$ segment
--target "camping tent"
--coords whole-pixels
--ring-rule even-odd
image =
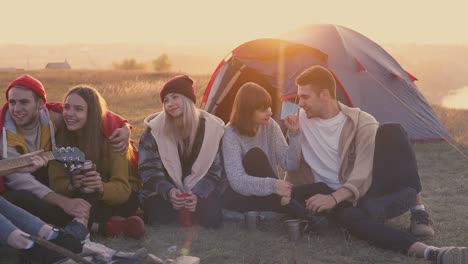
[[[218,66],[212,76],[205,91],[202,103],[202,108],[228,121],[236,91],[246,82],[255,82],[265,87],[274,99],[272,107],[276,121],[278,120],[282,102],[295,99],[296,94],[295,77],[305,69],[316,64],[324,66],[332,71],[337,81],[337,98],[346,105],[360,108],[376,117],[379,122],[396,122],[402,124],[412,140],[440,139],[448,136],[448,133],[414,83],[416,78],[405,70],[381,47],[363,35],[345,27],[328,25],[311,25],[284,35],[276,39],[259,39],[244,43],[233,50]]]

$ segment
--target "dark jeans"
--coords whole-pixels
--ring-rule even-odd
[[[60,208],[56,206],[49,204],[28,191],[22,190],[10,190],[3,195],[9,201],[17,206],[38,217],[45,222],[59,227],[64,227],[73,220],[73,217],[68,215]],[[46,186],[49,186],[48,167],[43,167],[32,173],[31,173],[38,181]]]
[[[127,217],[131,216],[135,214],[139,206],[138,193],[132,191],[128,199],[125,203],[118,205],[114,205],[112,206],[105,203],[100,199],[101,194],[95,193],[91,193],[87,194],[81,193],[76,194],[76,198],[81,198],[87,201],[91,204],[91,209],[88,224],[89,228],[94,223],[99,223],[99,231],[102,232],[105,223],[113,216],[118,216]]]
[[[281,198],[278,194],[273,194],[266,196],[245,196],[236,192],[229,186],[224,193],[222,197],[223,208],[240,212],[255,211],[274,211],[284,213],[285,209],[280,202]],[[261,149],[257,148],[251,148],[245,155],[243,159],[243,166],[247,174],[252,176],[264,178],[269,177],[276,174],[271,167],[267,157]]]
[[[171,202],[162,198],[160,195],[155,195],[147,198],[143,203],[145,223],[151,225],[155,223],[168,224],[174,222],[178,219],[178,212],[172,206]],[[221,206],[218,195],[212,193],[205,199],[199,198],[197,204],[194,214],[194,220],[202,226],[212,228],[219,228],[222,224],[222,217]]]
[[[30,192],[21,190],[23,191],[9,191],[3,195],[7,200],[19,207],[38,217],[45,222],[60,227],[64,227],[73,220],[74,217],[67,214],[59,207],[49,204],[38,198]],[[89,227],[93,223],[98,223],[100,227],[112,216],[115,215],[127,217],[135,214],[139,204],[138,195],[136,192],[132,192],[128,200],[123,204],[116,206],[111,206],[104,203],[100,200],[100,195],[96,193],[86,194],[77,193],[73,196],[76,198],[83,198],[91,204],[91,209],[89,221]]]
[[[414,153],[406,133],[399,124],[382,124],[377,131],[374,159],[373,182],[369,190],[361,200],[378,198],[399,190],[406,187],[414,188],[419,193],[421,190],[421,185]],[[335,220],[338,224],[347,229],[349,233],[355,236],[379,247],[396,251],[402,251],[406,252],[413,243],[417,242],[416,238],[410,234],[401,230],[386,225],[371,218],[366,212],[361,202],[354,208],[350,202],[342,202],[328,215]],[[302,202],[306,199],[316,194],[329,194],[333,192],[325,183],[316,183],[294,187],[292,197]]]
[[[9,191],[3,195],[6,199],[17,206],[34,215],[38,217],[43,221],[50,224],[60,227],[65,227],[69,222],[73,220],[73,217],[67,214],[60,208],[56,206],[49,204],[36,196],[32,193],[28,191],[22,190],[16,191]]]
[[[420,178],[418,172],[417,163],[414,150],[406,132],[401,125],[394,123],[386,123],[379,126],[376,136],[373,169],[373,180],[372,185],[367,194],[371,196],[381,196],[393,192],[402,187],[412,187],[418,194],[422,189]]]
[[[37,180],[41,183],[45,185],[45,186],[49,186],[49,185],[48,166],[44,166],[46,167],[42,167],[35,171],[36,172],[31,173],[35,178]]]

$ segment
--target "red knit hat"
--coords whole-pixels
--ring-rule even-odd
[[[164,99],[164,98],[167,94],[172,93],[178,93],[183,95],[187,97],[193,101],[195,104],[196,102],[196,97],[194,91],[193,85],[194,83],[192,79],[188,76],[186,75],[180,75],[171,79],[165,83],[160,93],[160,98],[163,103]]]
[[[9,90],[15,86],[19,86],[30,89],[31,90],[35,93],[43,100],[45,104],[46,100],[46,93],[44,87],[40,81],[29,75],[23,75],[11,82],[8,86],[5,92],[5,97],[8,102],[8,94]]]

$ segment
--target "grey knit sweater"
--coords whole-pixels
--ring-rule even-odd
[[[289,136],[290,144],[289,147],[278,124],[272,118],[267,125],[260,125],[255,136],[251,137],[242,135],[230,124],[226,125],[222,146],[225,170],[231,187],[234,191],[246,196],[266,196],[275,193],[275,182],[278,177],[277,165],[280,165],[284,170],[291,171],[298,170],[300,161],[302,132],[292,133]],[[245,171],[242,164],[242,160],[246,153],[254,147],[260,148],[267,156],[270,163],[276,174],[268,178],[264,178],[249,176]]]

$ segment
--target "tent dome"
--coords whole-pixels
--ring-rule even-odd
[[[219,65],[213,74],[203,97],[203,105],[204,109],[228,121],[236,91],[246,82],[256,82],[265,87],[272,96],[274,115],[278,122],[281,103],[296,96],[295,78],[305,69],[314,65],[321,65],[331,70],[337,82],[337,99],[348,106],[358,107],[374,116],[380,123],[393,122],[400,123],[406,130],[412,140],[425,140],[448,138],[448,133],[426,100],[414,84],[416,78],[404,70],[395,59],[376,43],[359,33],[345,27],[328,24],[310,25],[287,33],[275,39],[258,39],[247,42],[235,48]]]

